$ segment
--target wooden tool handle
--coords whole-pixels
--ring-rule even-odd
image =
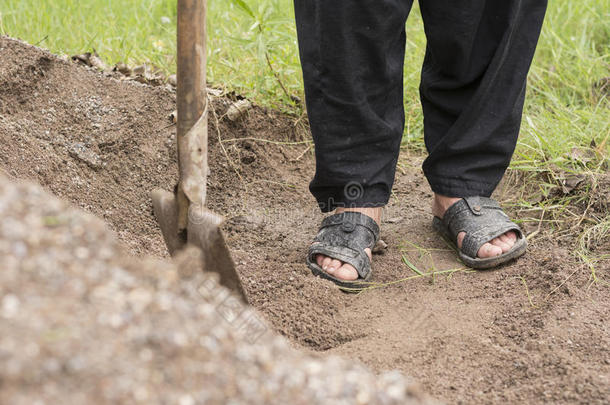
[[[206,0],[178,0],[177,61],[178,66],[177,79],[177,108],[178,112],[177,133],[177,142],[180,178],[177,192],[178,202],[178,217],[179,229],[186,229],[188,218],[188,210],[191,205],[205,206],[206,194],[206,181],[208,169],[207,162],[207,106],[206,83]]]

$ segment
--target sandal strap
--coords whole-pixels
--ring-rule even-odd
[[[366,215],[356,212],[343,212],[345,213],[335,214],[327,217],[323,220],[318,233],[309,249],[309,256],[311,261],[315,261],[316,254],[322,254],[352,265],[358,272],[359,277],[366,278],[372,269],[368,255],[363,251],[367,248],[373,249],[379,237],[379,227],[374,220]]]
[[[446,212],[443,217],[442,221],[457,247],[457,235],[461,232],[467,233],[462,244],[461,251],[469,257],[476,258],[478,251],[483,244],[509,231],[515,231],[521,239],[523,237],[523,233],[518,225],[511,221],[502,209],[498,202],[490,198],[477,196],[473,197],[466,197],[453,204]]]
[[[375,236],[375,242],[378,240],[380,231],[378,224],[370,217],[359,212],[345,212],[337,214],[331,215],[325,218],[321,223],[320,230],[324,228],[340,225],[342,231],[349,233],[353,232],[357,226],[361,226],[369,230]]]

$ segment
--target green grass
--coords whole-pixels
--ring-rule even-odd
[[[538,50],[530,77],[530,84],[520,144],[512,167],[528,170],[544,170],[550,163],[572,171],[584,168],[568,156],[574,147],[590,148],[593,140],[597,150],[596,160],[585,165],[587,170],[601,170],[608,162],[610,123],[608,99],[593,92],[593,84],[610,75],[610,0],[554,0],[550,5]],[[0,7],[0,32],[47,48],[54,52],[73,54],[95,49],[107,63],[123,61],[133,64],[149,61],[169,72],[175,71],[175,0],[2,0]],[[208,79],[216,85],[240,92],[264,105],[295,109],[286,93],[302,98],[302,79],[298,57],[292,0],[210,0],[208,18],[209,42]],[[418,96],[418,83],[425,42],[419,10],[415,7],[407,24],[408,39],[405,64],[405,99],[406,121],[404,145],[423,150],[421,112]]]
[[[556,217],[549,222],[554,226],[558,215],[576,219],[579,214],[571,215],[568,206],[587,198],[587,192],[544,201],[569,173],[605,173],[610,163],[610,99],[594,89],[594,84],[610,75],[610,0],[552,0],[550,4],[537,53],[532,67],[521,135],[510,171],[526,178],[520,182],[528,186],[529,198],[514,198],[515,207],[535,213],[533,220],[546,221],[538,215],[551,209]],[[57,53],[74,54],[94,49],[109,63],[124,62],[137,64],[148,61],[169,72],[175,72],[175,44],[176,0],[1,0],[0,5],[0,33],[21,38]],[[293,103],[290,96],[303,98],[301,73],[296,40],[292,0],[210,0],[208,18],[208,78],[213,85],[237,91],[260,104],[279,108],[300,115],[302,107]],[[403,148],[423,151],[423,125],[418,93],[418,83],[425,45],[425,39],[419,10],[415,7],[407,24],[407,44],[405,66],[405,101],[406,123]],[[581,228],[583,235],[594,226],[607,226],[610,216],[592,222],[589,227]]]

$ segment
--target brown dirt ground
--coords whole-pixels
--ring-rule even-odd
[[[236,123],[223,116],[231,101],[227,98],[215,98],[210,130],[210,153],[209,206],[227,217],[225,230],[250,302],[263,313],[275,328],[305,350],[339,354],[361,360],[378,371],[397,368],[416,378],[432,395],[452,403],[607,403],[610,393],[610,291],[606,285],[590,283],[590,270],[571,255],[577,236],[562,233],[560,238],[544,222],[530,244],[529,255],[498,270],[481,272],[460,271],[431,278],[402,279],[416,275],[401,261],[403,255],[422,270],[461,268],[452,251],[432,232],[428,207],[431,194],[420,169],[421,156],[403,153],[391,203],[385,211],[382,238],[390,245],[385,253],[375,256],[374,281],[395,283],[356,295],[341,293],[332,283],[313,277],[304,264],[306,248],[322,218],[306,188],[315,168],[312,152],[297,118],[256,107]],[[152,211],[149,193],[154,187],[172,188],[176,179],[175,130],[167,118],[174,108],[176,95],[166,89],[117,80],[8,38],[0,37],[0,168],[11,177],[33,179],[57,195],[103,218],[135,255],[167,256]],[[502,186],[497,198],[510,201],[520,180],[516,177]],[[608,280],[610,262],[598,263],[597,276]],[[607,209],[607,193],[592,208]],[[598,251],[610,249],[607,239],[598,246]],[[538,224],[524,225],[529,233],[539,228]]]

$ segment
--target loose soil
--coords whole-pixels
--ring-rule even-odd
[[[233,99],[227,96],[214,98],[210,124],[210,150],[209,207],[226,216],[225,232],[250,301],[278,331],[306,351],[340,354],[357,359],[377,370],[398,369],[417,379],[431,395],[451,403],[606,403],[610,395],[610,291],[604,283],[591,283],[591,270],[572,255],[578,235],[556,234],[545,222],[524,224],[527,232],[535,232],[528,255],[495,271],[475,272],[461,270],[432,277],[407,278],[418,275],[406,265],[404,259],[423,271],[461,269],[452,251],[431,231],[429,208],[431,193],[419,167],[423,158],[403,151],[391,202],[384,214],[382,237],[389,246],[383,254],[374,255],[374,282],[391,284],[355,295],[341,292],[332,283],[313,277],[304,264],[305,251],[322,217],[306,187],[315,170],[312,148],[300,119],[256,106],[235,123],[224,116]],[[11,177],[33,179],[57,195],[104,219],[134,255],[167,256],[160,232],[153,217],[149,192],[158,186],[170,190],[176,181],[175,129],[168,117],[175,108],[175,94],[170,89],[119,80],[17,41],[0,36],[0,168]],[[500,200],[511,201],[520,179],[507,179],[497,193]],[[597,277],[608,280],[610,263],[602,262],[597,265]],[[607,195],[588,208],[607,209]],[[609,250],[609,243],[602,240],[596,250]]]

